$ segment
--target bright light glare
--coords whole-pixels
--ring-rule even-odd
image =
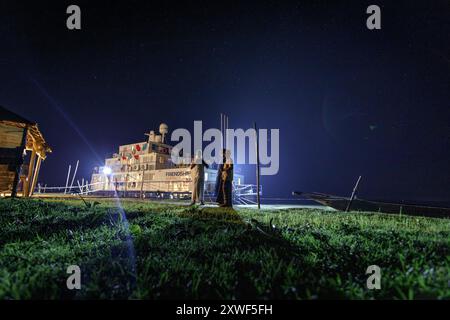
[[[104,167],[103,170],[103,174],[108,175],[110,175],[112,173],[112,169],[109,167]]]

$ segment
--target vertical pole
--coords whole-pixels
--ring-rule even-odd
[[[223,146],[226,150],[227,145],[226,147],[226,141],[227,143],[226,138],[226,116],[227,115],[223,114],[223,139],[222,137],[223,141]]]
[[[77,160],[76,166],[74,172],[71,182],[70,188],[69,191],[72,189],[74,181],[76,176],[79,163],[79,160]]]
[[[225,129],[225,147],[227,147],[227,133],[229,121],[228,116],[226,116]]]
[[[140,198],[143,199],[143,195],[144,181],[144,174],[145,170],[143,168],[142,173],[142,178],[141,187],[140,194]]]
[[[29,196],[31,197],[33,195],[36,185],[40,169],[42,158],[38,155],[37,163],[35,168],[32,180],[31,187],[30,191],[29,192]]]
[[[256,122],[254,122],[254,128],[256,136],[256,155],[257,163],[256,170],[256,174],[257,194],[257,204],[259,210],[260,208],[260,168],[259,149],[259,139],[257,129]]]
[[[36,156],[36,151],[33,145],[33,148],[30,160],[28,171],[28,175],[26,179],[26,189],[24,193],[24,196],[27,197],[30,195],[30,189],[32,181],[34,171]]]
[[[66,183],[64,193],[65,194],[67,193],[67,189],[69,181],[69,178],[71,170],[71,165],[69,165],[68,170],[66,181]]]
[[[221,124],[220,122],[221,139],[221,146],[223,150],[224,146],[223,133],[223,115],[221,112],[220,116],[220,120]]]
[[[351,205],[353,201],[359,184],[362,177],[363,176],[359,176],[359,177],[355,185],[350,199],[347,206],[346,211],[347,212],[349,212]]]
[[[125,183],[124,198],[128,197],[127,196],[128,182],[128,174],[127,172],[125,179]]]

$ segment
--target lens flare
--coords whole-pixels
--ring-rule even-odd
[[[104,167],[102,171],[104,175],[110,175],[112,173],[112,169],[109,167]]]

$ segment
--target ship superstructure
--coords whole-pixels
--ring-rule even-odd
[[[151,131],[145,135],[149,136],[147,141],[139,142],[120,146],[118,152],[110,158],[105,159],[105,165],[96,169],[92,176],[91,182],[93,190],[98,192],[105,191],[109,192],[130,193],[145,195],[149,193],[166,193],[172,196],[186,195],[191,191],[190,157],[182,158],[181,164],[173,164],[171,156],[172,146],[166,143],[166,137],[168,133],[168,126],[164,123],[159,126],[159,134]],[[210,194],[214,193],[215,185],[217,174],[217,170],[211,168],[205,170],[205,192]],[[243,175],[235,174],[234,179],[235,186],[243,185],[244,181]]]

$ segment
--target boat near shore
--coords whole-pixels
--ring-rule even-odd
[[[353,199],[326,194],[294,191],[293,196],[300,196],[314,201],[325,206],[341,211],[349,211],[347,210],[355,211],[376,212],[390,214],[402,214],[414,216],[420,216],[440,218],[450,218],[450,208],[448,207],[429,206],[425,205],[408,203],[401,203],[378,201],[360,199],[356,197]]]
[[[147,132],[148,140],[119,146],[118,152],[113,154],[112,157],[106,158],[103,166],[94,168],[91,180],[91,192],[97,195],[110,196],[116,194],[126,197],[132,197],[185,198],[190,197],[191,187],[191,172],[190,165],[192,160],[190,155],[179,157],[178,165],[172,162],[172,146],[167,142],[168,126],[163,123],[159,126],[159,134],[154,131]],[[217,168],[211,167],[205,170],[205,193],[209,198],[214,194],[217,175]],[[244,185],[244,175],[235,172],[233,188],[236,195],[252,195],[250,185]]]

